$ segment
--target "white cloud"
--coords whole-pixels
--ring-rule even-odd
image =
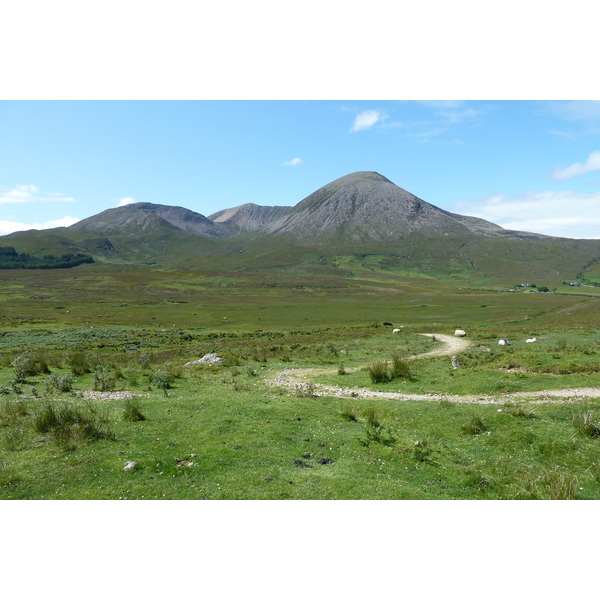
[[[354,120],[353,124],[350,130],[352,132],[361,131],[359,130],[367,129],[386,118],[386,115],[380,111],[376,110],[365,110],[357,115]]]
[[[133,198],[129,197],[123,197],[119,202],[117,206],[120,207],[125,206],[129,204],[135,203],[138,201]]]
[[[600,239],[600,192],[592,193],[582,193],[571,191],[545,192],[529,192],[515,196],[498,194],[482,199],[457,202],[451,210],[460,214],[479,217],[508,229],[532,232],[555,236],[582,239]]]
[[[292,160],[284,162],[282,166],[290,167],[297,166],[303,163],[303,159],[296,157],[298,158],[293,158]]]
[[[60,219],[51,220],[41,224],[29,224],[7,220],[0,220],[0,235],[6,235],[18,231],[26,231],[32,229],[42,230],[43,229],[49,229],[59,227],[67,227],[79,221],[79,219],[75,217],[66,216]]]
[[[42,194],[40,190],[36,185],[30,184],[20,185],[6,191],[0,190],[0,204],[15,204],[41,202],[75,202],[74,198],[68,197],[58,193],[50,193]]]
[[[575,163],[565,168],[559,168],[555,169],[552,175],[552,179],[559,180],[566,179],[591,172],[600,170],[600,151],[596,151],[591,153],[585,163]]]

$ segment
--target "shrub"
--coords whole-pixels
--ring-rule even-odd
[[[123,420],[130,422],[134,422],[141,421],[145,420],[146,418],[142,412],[140,402],[136,399],[126,399],[123,412]]]
[[[317,397],[315,384],[311,382],[303,382],[294,386],[294,396],[298,398],[313,398]]]
[[[20,417],[28,416],[28,408],[26,402],[16,401],[16,402],[6,397],[0,405],[0,425],[7,426],[13,425]]]
[[[29,353],[24,353],[17,357],[11,364],[13,370],[14,376],[12,381],[16,384],[20,384],[25,382],[27,376],[34,374],[32,361]]]
[[[69,374],[61,375],[57,373],[52,373],[49,378],[47,383],[47,387],[48,391],[56,391],[60,393],[67,392],[71,392],[73,389],[73,376]]]
[[[393,380],[402,379],[406,379],[412,382],[414,379],[410,370],[409,361],[401,358],[396,355],[392,357],[391,377]]]
[[[374,406],[371,405],[364,408],[363,413],[366,420],[367,425],[371,427],[380,427],[381,423],[379,414],[377,410]]]
[[[75,376],[80,376],[91,372],[92,368],[89,359],[87,355],[84,351],[80,350],[75,350],[69,355],[67,359],[67,363],[71,369],[71,373]]]
[[[413,449],[413,456],[417,461],[422,462],[430,462],[430,455],[432,454],[432,450],[427,441],[426,440],[422,440],[415,443]]]
[[[391,377],[388,368],[387,364],[383,362],[379,362],[374,364],[369,367],[369,375],[371,379],[372,383],[376,384],[381,383],[387,383],[391,381]]]
[[[171,376],[169,372],[165,371],[156,371],[153,375],[151,382],[151,384],[162,390],[166,396],[168,396],[167,389],[171,389]]]
[[[534,418],[537,416],[533,410],[527,407],[517,406],[512,408],[507,412],[513,416],[521,418],[525,418],[529,419]]]
[[[405,379],[409,381],[415,381],[410,369],[409,363],[410,362],[395,355],[394,355],[391,362],[391,368],[386,362],[379,362],[374,364],[369,367],[369,373],[372,383],[386,383],[400,379]]]
[[[48,403],[41,407],[33,416],[33,429],[40,434],[47,434],[64,450],[74,450],[81,442],[105,439],[113,439],[114,435],[110,431],[103,429],[99,426],[100,421],[97,415],[90,411],[85,411],[75,405]]]
[[[116,375],[109,367],[102,365],[98,365],[94,371],[94,381],[93,386],[95,391],[114,391],[116,384]]]
[[[591,438],[600,437],[600,425],[596,420],[594,412],[590,410],[582,410],[573,414],[572,421],[575,428],[578,432],[586,437]]]
[[[469,434],[473,435],[477,435],[488,431],[488,428],[485,424],[481,415],[475,414],[470,417],[470,418],[461,428],[463,432]]]
[[[358,413],[355,407],[351,406],[347,406],[342,408],[340,412],[341,416],[346,420],[356,422],[358,421]]]

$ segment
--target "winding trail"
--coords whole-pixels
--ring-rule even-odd
[[[577,388],[496,394],[460,395],[431,393],[427,394],[413,394],[398,392],[387,392],[375,391],[364,388],[346,388],[315,383],[310,379],[316,376],[336,373],[337,369],[310,368],[282,369],[264,381],[267,386],[295,390],[310,385],[312,394],[319,396],[359,399],[392,399],[404,401],[425,401],[434,402],[447,401],[455,403],[480,404],[504,404],[508,402],[526,401],[530,404],[563,404],[569,402],[580,402],[592,398],[600,398],[600,388]],[[444,344],[440,347],[428,352],[407,357],[409,360],[456,355],[468,349],[473,343],[467,339],[443,334],[430,334],[422,333],[421,335],[433,337]],[[346,369],[352,371],[361,370],[363,366]]]

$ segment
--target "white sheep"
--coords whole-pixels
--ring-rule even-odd
[[[392,332],[393,334],[400,333],[402,328],[394,328]]]
[[[536,342],[536,338],[534,337],[535,338],[530,338],[526,340],[526,343],[532,343]]]
[[[505,339],[501,339],[498,341],[498,345],[505,346],[509,346],[510,344],[511,343],[507,340]]]
[[[466,332],[465,331],[461,329],[457,329],[454,333],[454,336],[458,337],[462,337],[466,336]]]

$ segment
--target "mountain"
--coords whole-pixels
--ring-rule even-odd
[[[208,217],[212,222],[220,226],[231,235],[233,235],[244,232],[260,230],[272,222],[288,213],[292,208],[288,206],[260,206],[252,203],[249,203],[236,207],[219,211],[213,214]]]
[[[458,215],[438,208],[396,185],[380,174],[369,171],[352,173],[327,184],[310,195],[280,217],[265,227],[265,232],[271,234],[289,234],[295,237],[328,238],[344,236],[352,241],[392,241],[409,233],[419,231],[436,234],[457,234],[469,232],[477,235],[515,237],[530,239],[545,237],[540,235],[521,232],[511,232],[485,220]]]
[[[95,231],[111,234],[127,232],[134,230],[141,231],[164,227],[165,222],[179,230],[210,239],[215,239],[227,236],[224,229],[202,215],[185,208],[181,207],[149,203],[133,203],[123,207],[108,209],[96,215],[80,221],[70,227],[74,230]]]
[[[18,232],[2,238],[0,244],[36,256],[83,252],[106,264],[157,265],[173,268],[200,269],[204,271],[262,273],[269,271],[306,276],[324,275],[335,278],[412,276],[440,279],[455,279],[477,283],[496,281],[512,282],[573,280],[600,265],[600,240],[575,240],[509,230],[484,220],[445,211],[417,197],[376,172],[364,171],[348,174],[320,188],[293,206],[264,206],[248,203],[216,212],[208,217],[182,207],[147,203],[136,203],[104,211],[67,228],[39,231]]]

